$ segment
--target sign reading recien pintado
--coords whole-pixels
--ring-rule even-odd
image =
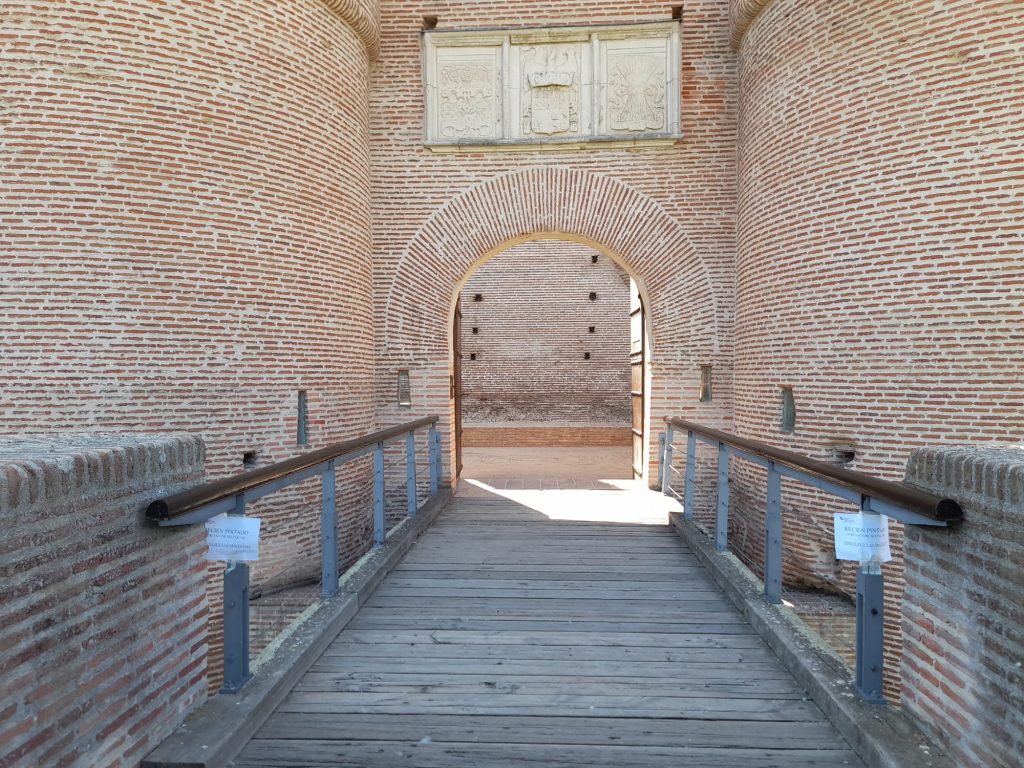
[[[864,562],[888,562],[891,558],[887,521],[886,516],[870,514],[855,513],[853,514],[835,514],[834,519],[834,533],[836,558],[840,560],[850,560]]]
[[[208,550],[206,559],[221,561],[252,561],[259,559],[259,538],[261,519],[233,515],[221,514],[208,520],[206,524]]]

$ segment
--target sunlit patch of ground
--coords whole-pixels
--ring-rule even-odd
[[[631,449],[627,447],[609,447],[589,448],[569,447],[533,448],[467,448],[463,457],[463,470],[457,493],[460,497],[510,499],[553,520],[665,525],[669,511],[680,509],[676,501],[649,490],[642,482],[631,480]]]

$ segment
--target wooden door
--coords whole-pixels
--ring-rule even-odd
[[[460,478],[462,470],[462,413],[461,409],[462,403],[461,373],[462,367],[462,324],[461,297],[457,300],[453,328],[453,372],[450,384],[450,396],[454,401],[455,476]]]
[[[635,286],[631,281],[633,292],[630,317],[631,347],[630,351],[632,434],[632,466],[634,479],[642,479],[645,466],[644,435],[645,397],[645,329],[643,305]]]

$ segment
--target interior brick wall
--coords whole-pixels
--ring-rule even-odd
[[[380,313],[377,331],[380,422],[390,424],[406,413],[393,399],[395,371],[410,369],[415,414],[441,413],[446,449],[451,447],[451,322],[455,299],[463,281],[484,260],[535,235],[560,235],[615,254],[646,293],[652,335],[650,412],[652,461],[663,416],[684,415],[728,427],[731,390],[733,263],[735,224],[735,56],[729,43],[728,0],[689,0],[683,3],[680,71],[683,139],[669,147],[622,149],[590,148],[553,151],[433,153],[423,146],[423,90],[421,72],[421,33],[424,15],[438,16],[438,29],[453,29],[670,20],[674,3],[617,1],[587,7],[551,0],[409,4],[386,0],[381,3],[382,54],[371,70],[371,144],[375,256],[374,295]],[[716,403],[698,403],[699,366],[713,363],[720,388]]]
[[[936,742],[944,746],[960,765],[1015,768],[1024,754],[1024,610],[1021,599],[1024,577],[1020,564],[1024,562],[1024,448],[966,446],[917,449],[908,462],[905,480],[930,492],[958,500],[965,511],[965,522],[951,530],[908,526],[905,544],[906,585],[902,609],[905,650],[902,660],[903,689],[902,706]]]
[[[605,256],[581,244],[563,241],[536,241],[512,247],[479,268],[461,290],[463,426],[630,426],[630,373],[629,276]]]
[[[20,439],[0,440],[0,647],[0,765],[10,768],[41,766],[133,766],[206,698],[207,622],[205,542],[201,527],[159,529],[144,521],[143,510],[152,497],[185,489],[204,479],[204,447],[198,437],[108,437],[71,434],[56,441]]]
[[[735,1],[733,17],[747,25],[739,51],[739,91],[735,423],[739,434],[825,460],[833,444],[850,445],[857,453],[851,468],[897,480],[912,449],[940,440],[1020,441],[1024,386],[1021,373],[1024,332],[1024,201],[1019,180],[1024,158],[1024,63],[1018,46],[1024,30],[1024,7],[996,0],[832,2],[828,0]],[[849,592],[853,570],[833,560],[829,502],[785,487],[787,573]],[[759,563],[764,487],[755,472],[736,472],[737,539],[750,541],[751,559]],[[897,529],[893,561],[887,568],[887,669],[899,670],[902,549]],[[797,407],[796,431],[786,435],[779,432],[779,387],[792,385]]]

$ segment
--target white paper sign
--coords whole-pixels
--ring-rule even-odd
[[[261,519],[229,515],[225,513],[214,517],[206,522],[208,552],[206,560],[225,560],[250,561],[258,559],[259,534]]]
[[[856,513],[852,514],[834,514],[834,533],[836,558],[840,560],[887,562],[891,559],[887,521],[886,516],[873,514]]]

